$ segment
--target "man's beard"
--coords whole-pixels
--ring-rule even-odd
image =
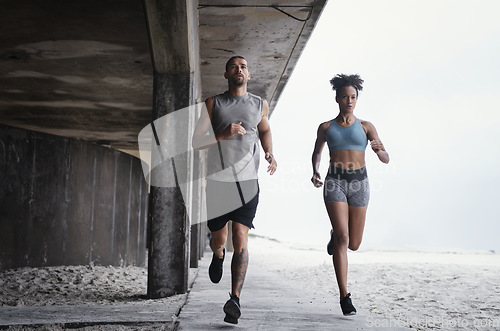
[[[233,85],[236,86],[243,86],[246,82],[246,81],[243,76],[240,81],[238,78],[233,78],[232,81]]]

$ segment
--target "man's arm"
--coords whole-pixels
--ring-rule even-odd
[[[267,171],[272,175],[276,171],[277,167],[277,163],[274,157],[273,152],[272,136],[268,116],[269,112],[269,108],[267,100],[263,100],[262,113],[262,118],[258,126],[259,137],[261,142],[262,147],[265,153],[265,158],[269,163]]]
[[[219,132],[213,132],[213,134],[207,134],[211,128],[211,124],[213,116],[213,105],[214,101],[213,98],[209,98],[205,101],[206,111],[204,108],[198,121],[194,131],[192,145],[194,150],[200,150],[208,148],[221,140],[226,139],[238,134],[242,135],[246,134],[245,128],[241,124],[243,122],[229,124],[225,129]]]
[[[202,109],[200,117],[197,122],[193,136],[192,145],[194,150],[201,150],[205,149],[209,147],[217,142],[214,137],[209,134],[207,134],[211,128],[211,124],[213,107],[213,98],[208,98],[205,102],[205,107]]]

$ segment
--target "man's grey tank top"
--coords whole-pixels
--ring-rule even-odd
[[[207,162],[208,170],[207,179],[228,182],[242,181],[246,180],[257,179],[258,170],[260,161],[260,146],[257,127],[262,118],[262,99],[258,96],[248,93],[244,96],[233,96],[226,92],[213,97],[213,111],[212,122],[213,132],[217,133],[225,129],[229,124],[241,122],[246,131],[246,135],[236,135],[228,139],[223,140],[209,148]]]

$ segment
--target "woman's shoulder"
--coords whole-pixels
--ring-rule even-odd
[[[320,124],[318,129],[326,130],[330,127],[330,123],[331,124],[333,120],[329,120],[327,121],[326,121]]]
[[[373,127],[373,124],[369,121],[361,119],[358,118],[358,121],[359,119],[361,125],[366,128],[369,127]]]
[[[317,130],[317,133],[318,137],[324,137],[321,139],[325,139],[326,134],[330,126],[330,123],[333,121],[331,120],[329,121],[327,121],[320,124]]]
[[[370,134],[369,135],[376,131],[375,126],[369,121],[364,120],[360,120],[360,122],[366,134]]]

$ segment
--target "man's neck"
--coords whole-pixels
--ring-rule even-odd
[[[239,86],[229,86],[228,89],[228,93],[233,96],[245,96],[247,93],[247,88],[246,83],[245,85]]]

